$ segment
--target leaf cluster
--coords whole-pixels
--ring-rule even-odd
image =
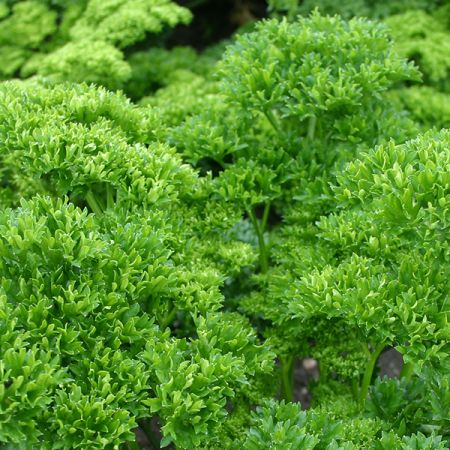
[[[56,82],[67,81],[95,83],[113,89],[120,89],[132,77],[132,70],[125,58],[124,50],[145,39],[147,35],[161,33],[165,27],[173,27],[179,23],[188,23],[191,19],[191,13],[186,9],[168,0],[113,0],[107,1],[89,0],[77,2],[65,1],[3,0],[0,4],[0,54],[4,62],[0,71],[0,79],[6,79],[15,76],[27,77],[36,73],[48,77]]]

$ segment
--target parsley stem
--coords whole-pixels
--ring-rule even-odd
[[[258,241],[259,251],[260,268],[262,273],[266,273],[269,268],[269,250],[266,244],[264,236],[265,230],[267,223],[270,210],[270,202],[267,202],[264,209],[263,216],[260,222],[260,224],[255,214],[252,210],[248,209],[247,213],[250,219],[256,233]]]
[[[286,5],[288,9],[287,13],[287,17],[289,21],[293,21],[298,13],[297,9],[298,7],[298,3],[300,3],[296,0],[290,2]]]
[[[163,322],[161,324],[161,329],[164,329],[169,326],[175,317],[178,311],[178,309],[175,305],[168,313],[165,318]]]
[[[280,126],[278,118],[275,116],[274,112],[270,109],[265,109],[264,112],[265,117],[267,118],[269,122],[277,133],[281,134],[281,126]]]
[[[404,363],[402,368],[401,370],[400,377],[405,379],[410,380],[414,370],[414,364],[410,362],[408,363]]]
[[[359,397],[359,402],[361,407],[364,406],[370,384],[375,366],[379,356],[385,347],[385,342],[379,344],[371,354],[364,373],[362,383],[360,388]]]
[[[267,272],[269,268],[269,249],[265,241],[264,236],[266,230],[270,209],[270,202],[266,202],[262,218],[259,229],[260,252],[260,259],[261,269],[263,273]]]
[[[114,204],[114,200],[113,189],[111,185],[109,184],[108,183],[106,187],[107,191],[107,207],[108,209],[113,208]]]
[[[282,383],[284,399],[289,402],[291,402],[293,398],[293,380],[294,358],[291,354],[284,359],[281,359]]]
[[[316,126],[317,122],[317,117],[315,116],[311,116],[309,119],[308,125],[307,136],[308,140],[312,141],[314,139]]]
[[[92,191],[88,191],[88,192],[85,199],[91,210],[94,214],[98,215],[102,215],[103,213],[103,209]]]
[[[266,202],[261,222],[261,227],[260,227],[263,234],[266,230],[267,225],[270,209],[270,202]]]

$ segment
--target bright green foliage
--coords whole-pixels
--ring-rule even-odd
[[[204,180],[199,180],[191,168],[183,164],[168,146],[154,141],[153,133],[157,125],[154,116],[132,105],[121,95],[81,85],[70,87],[66,85],[52,87],[35,83],[10,82],[2,85],[0,91],[3,119],[0,129],[1,140],[0,153],[5,173],[3,195],[6,205],[16,204],[18,198],[34,195],[29,186],[37,185],[41,192],[59,196],[68,195],[72,201],[81,206],[87,205],[96,215],[114,208],[133,210],[138,206],[157,212],[160,218],[184,211],[184,222],[179,218],[173,221],[173,233],[179,233],[180,242],[189,241],[188,249],[203,248],[198,252],[208,258],[208,266],[213,262],[230,274],[244,265],[251,265],[254,257],[247,244],[232,241],[226,236],[219,234],[231,228],[239,218],[226,204],[220,209],[212,201]],[[219,249],[213,248],[207,238],[221,241],[224,245]],[[191,264],[200,266],[200,258],[194,258]],[[212,278],[221,279],[219,273]]]
[[[417,433],[419,434],[409,436],[405,436],[402,440],[402,449],[420,450],[419,449],[429,450],[448,449],[447,445],[442,441],[441,437],[432,435],[428,437],[421,433]]]
[[[7,398],[0,411],[2,431],[0,442],[23,444],[23,432],[27,437],[26,449],[35,442],[42,448],[117,448],[122,443],[134,440],[133,431],[139,419],[159,414],[166,443],[173,441],[183,449],[203,443],[206,435],[216,436],[228,414],[226,404],[235,397],[245,404],[259,394],[255,380],[272,369],[273,354],[259,344],[251,327],[240,316],[220,313],[223,300],[220,290],[223,281],[254,261],[250,246],[219,236],[234,224],[233,214],[211,202],[200,178],[165,145],[153,142],[151,118],[120,95],[83,85],[50,87],[37,83],[9,82],[1,85],[1,151],[5,180],[4,195],[14,207],[21,196],[20,208],[3,210],[0,217],[0,251],[2,352],[12,346],[10,357],[2,359],[2,377],[13,380],[7,395],[19,389],[23,380],[14,358],[30,359],[32,381],[25,385],[33,408],[20,403],[12,409]],[[12,195],[16,187],[26,186],[30,180],[52,199],[24,189]],[[73,205],[88,206],[94,215]],[[171,338],[168,326],[175,327]],[[33,384],[40,383],[35,395]]]
[[[250,450],[269,449],[292,450],[301,448],[307,450],[311,450],[315,448],[319,440],[316,436],[308,433],[305,429],[306,413],[301,411],[297,405],[282,402],[279,404],[273,401],[269,401],[265,407],[258,409],[257,414],[254,414],[254,425],[250,430],[244,448]]]
[[[146,154],[142,143],[150,138],[146,134],[151,129],[150,120],[133,106],[122,96],[80,85],[71,87],[63,85],[52,87],[36,83],[26,84],[11,82],[0,86],[0,97],[2,112],[0,156],[4,159],[5,170],[14,171],[15,177],[10,176],[4,189],[14,192],[14,196],[27,195],[18,189],[24,184],[27,190],[27,182],[30,178],[35,185],[38,179],[41,191],[49,190],[60,195],[69,194],[89,202],[93,191],[98,195],[99,207],[104,207],[118,195],[125,201],[127,197],[136,201],[139,195],[142,201],[155,202],[160,194],[149,186],[150,179],[144,180],[143,170],[152,171],[150,159],[158,166],[165,160],[160,153],[169,154],[167,147],[155,144],[153,152]],[[166,173],[178,173],[178,163],[175,159],[166,157]],[[128,188],[134,185],[134,193]],[[180,174],[189,174],[188,169]],[[149,163],[143,167],[147,158]],[[169,195],[168,189],[163,195]],[[24,175],[27,181],[21,180]]]
[[[433,127],[438,129],[450,127],[450,94],[445,92],[441,92],[430,86],[411,86],[411,87],[393,91],[391,98],[399,103],[400,107],[407,109],[415,121],[419,123],[421,127],[425,131]]]
[[[26,441],[32,443],[36,442],[40,433],[33,419],[47,409],[57,386],[65,380],[64,373],[59,369],[56,359],[50,352],[22,343],[20,333],[14,330],[15,325],[10,322],[7,331],[4,315],[12,312],[5,309],[5,298],[3,298],[0,312],[3,317],[0,322],[2,332],[8,334],[2,336],[0,371],[0,442],[20,443]]]
[[[124,57],[121,51],[105,41],[79,40],[81,41],[71,42],[56,50],[40,60],[36,64],[36,71],[41,75],[46,77],[55,82],[62,82],[67,81],[93,83],[104,86],[112,90],[121,88],[131,75],[131,70],[129,65],[124,61]]]
[[[191,17],[189,11],[176,5],[170,0],[89,0],[86,9],[83,14],[71,29],[70,33],[72,40],[81,40],[87,37],[94,41],[98,40],[107,42],[119,48],[123,48],[140,41],[144,38],[146,33],[159,33],[166,24],[172,27],[180,23],[188,23]]]
[[[329,141],[342,139],[345,132],[350,141],[362,139],[363,127],[352,116],[359,107],[369,113],[377,114],[375,98],[395,81],[416,76],[415,70],[393,54],[385,31],[380,27],[362,20],[354,20],[348,23],[336,18],[322,17],[315,13],[309,19],[300,19],[295,23],[268,21],[257,26],[257,32],[239,37],[237,44],[228,49],[223,66],[226,94],[254,117],[258,111],[265,115],[277,132],[290,136],[295,121],[302,136],[315,139],[324,134],[324,128],[329,129],[332,134],[327,137]]]
[[[437,449],[443,449],[447,448],[441,437],[433,435],[427,436],[421,433],[406,435],[402,438],[394,433],[387,434],[383,429],[389,423],[367,418],[338,417],[331,411],[322,410],[301,411],[299,405],[271,400],[265,402],[252,416],[252,425],[249,431],[243,448],[251,450],[268,449],[281,449],[285,450],[302,449],[337,449],[354,450],[362,448],[373,449]]]
[[[449,89],[448,83],[448,79],[450,71],[450,28],[442,23],[436,18],[419,10],[417,11],[409,11],[405,13],[389,17],[385,21],[390,28],[391,33],[395,40],[397,51],[402,55],[415,61],[424,75],[425,81],[447,90]]]
[[[400,139],[408,135],[409,124],[402,121],[389,106],[383,103],[383,93],[398,80],[418,77],[415,68],[395,56],[384,28],[361,19],[347,23],[338,18],[323,17],[315,14],[295,23],[273,20],[258,24],[255,31],[238,37],[236,43],[229,47],[219,67],[220,83],[209,87],[217,90],[209,95],[208,87],[201,87],[208,110],[188,117],[182,125],[169,134],[169,138],[183,154],[186,160],[205,171],[220,172],[214,181],[216,194],[225,201],[235,203],[251,220],[259,242],[261,271],[267,271],[269,252],[265,236],[269,211],[275,206],[280,213],[285,213],[294,196],[306,196],[311,204],[309,215],[317,215],[326,208],[326,193],[331,170],[342,161],[354,154],[359,146],[371,146],[379,141],[379,128]],[[260,221],[257,217],[258,207],[263,211]]]
[[[419,432],[410,436],[399,437],[393,433],[389,433],[383,432],[382,437],[379,442],[375,442],[374,448],[378,450],[388,450],[394,448],[398,448],[404,450],[415,450],[424,449],[428,450],[449,449],[445,442],[443,442],[441,437],[433,435],[427,436]]]
[[[1,255],[0,266],[3,292],[6,298],[4,305],[10,313],[1,320],[18,334],[17,352],[29,352],[30,377],[34,371],[43,371],[43,362],[52,363],[43,380],[33,375],[33,383],[24,386],[45,390],[39,403],[25,415],[24,425],[35,431],[26,435],[28,443],[37,442],[44,432],[43,441],[50,444],[52,433],[60,434],[61,448],[85,446],[98,449],[116,441],[130,440],[130,431],[135,425],[135,418],[146,413],[141,401],[148,389],[146,369],[136,356],[157,331],[148,316],[140,314],[136,296],[127,294],[126,283],[117,284],[121,277],[120,271],[133,268],[119,267],[112,255],[120,249],[119,245],[108,245],[91,216],[62,201],[54,203],[48,199],[37,198],[23,205],[14,212],[5,210],[0,218],[1,236]],[[14,359],[4,358],[6,377],[12,380],[11,391],[23,379],[15,366]],[[15,412],[11,415],[8,409],[1,414],[6,418],[6,432],[10,421],[13,433],[19,418]],[[34,359],[32,353],[37,351],[49,354],[42,362]],[[20,434],[12,434],[6,442],[23,443]],[[27,393],[32,403],[35,393]],[[78,423],[82,417],[86,422]],[[10,346],[14,341],[4,343]]]
[[[449,207],[450,165],[448,148],[450,139],[448,131],[429,133],[398,147],[392,143],[377,148],[356,161],[348,164],[338,178],[338,186],[333,190],[342,210],[321,219],[315,237],[297,231],[297,239],[305,239],[298,256],[293,258],[287,255],[274,275],[267,303],[259,310],[275,323],[283,340],[293,340],[293,351],[315,355],[317,349],[324,383],[330,373],[329,365],[340,378],[360,382],[360,387],[354,392],[360,402],[364,402],[374,366],[379,354],[386,345],[396,346],[403,354],[406,361],[418,367],[446,359],[449,349],[450,328],[448,324],[449,252],[448,232],[450,212]],[[360,355],[365,357],[365,364],[353,364],[355,373],[345,369],[349,362],[334,340],[345,340],[349,352],[356,356],[353,348],[360,348]],[[314,337],[315,347],[296,345],[307,342],[309,337]],[[323,346],[329,346],[329,356],[324,358]],[[295,228],[288,231],[295,236]]]
[[[328,0],[273,0],[269,2],[269,11],[288,15],[291,20],[298,14],[306,15],[316,8],[323,14],[338,14],[346,18],[361,16],[384,19],[395,42],[396,51],[402,56],[416,63],[423,74],[424,82],[432,86],[442,92],[424,91],[414,86],[411,92],[406,88],[399,92],[400,101],[402,106],[412,113],[412,117],[421,124],[425,124],[424,131],[434,126],[440,127],[448,125],[446,118],[446,106],[450,100],[440,92],[449,93],[449,88],[450,34],[450,6],[443,1],[414,0],[382,1],[353,0],[337,2]]]
[[[159,33],[166,27],[173,27],[179,23],[188,23],[191,18],[190,11],[168,0],[84,0],[77,2],[61,2],[28,0],[5,1],[0,2],[0,55],[4,63],[0,69],[0,79],[5,79],[20,75],[25,78],[34,73],[51,77],[56,81],[92,82],[106,86],[111,89],[120,89],[131,76],[131,68],[125,60],[122,50],[142,40],[150,33]]]
[[[221,316],[210,316],[198,319],[197,326],[198,339],[193,341],[189,347],[187,343],[165,341],[156,346],[148,346],[144,354],[144,359],[154,368],[159,386],[156,391],[157,397],[144,402],[154,411],[167,421],[162,430],[169,436],[163,442],[168,443],[173,440],[184,448],[197,448],[210,443],[216,433],[220,441],[222,423],[226,417],[226,400],[235,397],[237,392],[248,384],[248,376],[267,372],[270,368],[269,359],[271,355],[256,345],[256,339],[249,334],[249,326],[237,318],[226,315]],[[242,355],[239,359],[233,356],[237,352]]]
[[[176,290],[176,268],[169,260],[168,241],[164,242],[164,228],[157,217],[132,216],[129,223],[120,215],[107,214],[102,221],[64,202],[37,197],[14,211],[5,210],[0,218],[1,242],[2,309],[0,324],[11,336],[2,334],[2,347],[15,346],[3,354],[1,375],[4,380],[11,380],[0,413],[2,424],[1,442],[23,443],[25,429],[28,444],[40,441],[47,448],[109,448],[134,438],[131,432],[139,418],[160,410],[156,405],[162,405],[161,419],[167,422],[163,429],[167,442],[173,440],[184,448],[191,448],[191,442],[200,442],[206,432],[213,433],[226,413],[226,397],[232,397],[256,374],[270,370],[270,354],[259,346],[249,326],[227,315],[212,315],[206,319],[198,318],[196,336],[191,341],[169,338],[169,333],[160,331],[153,323],[158,314],[158,304],[166,284]],[[180,421],[186,422],[189,412],[195,420],[183,435]],[[22,400],[11,408],[9,398],[17,392]]]
[[[44,3],[37,1],[23,1],[16,2],[10,6],[5,2],[0,3],[0,54],[2,62],[0,73],[0,78],[8,78],[13,76],[31,56],[33,52],[40,46],[47,37],[55,33],[56,27],[57,13],[53,11]]]

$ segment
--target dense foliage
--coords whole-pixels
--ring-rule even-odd
[[[171,28],[191,21],[192,12],[170,0],[2,1],[0,5],[0,190],[0,449],[201,449],[450,449],[450,134],[449,127],[450,8],[442,1],[268,1],[267,19],[247,24],[227,41],[212,44],[201,53],[189,46],[170,47]],[[379,376],[379,356],[393,348],[403,361],[399,377]],[[306,388],[312,402],[299,404],[299,369],[304,360],[318,365]],[[209,1],[191,2],[194,14]],[[240,15],[251,19],[251,9]]]

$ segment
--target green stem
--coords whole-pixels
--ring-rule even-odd
[[[165,319],[161,324],[161,329],[165,329],[168,325],[169,326],[175,317],[178,311],[177,307],[175,305],[170,311],[165,318]]]
[[[364,373],[362,382],[359,393],[359,402],[361,407],[364,406],[370,384],[375,366],[379,356],[385,347],[385,343],[383,342],[377,347],[375,349],[371,354]]]
[[[268,249],[265,242],[264,235],[264,231],[262,228],[265,219],[267,222],[268,212],[266,214],[266,209],[269,209],[266,204],[265,212],[266,220],[263,215],[263,220],[261,226],[260,226],[256,217],[252,210],[248,210],[247,212],[257,235],[259,248],[259,252],[260,268],[262,273],[267,273],[269,266],[269,256]]]
[[[217,157],[215,160],[220,166],[222,170],[225,170],[226,168],[226,164],[223,160],[222,158]]]
[[[294,0],[288,4],[288,20],[294,20],[297,13],[298,1],[299,0]]]
[[[311,116],[308,123],[308,127],[307,136],[308,140],[312,141],[314,138],[317,121],[317,117],[315,116]]]
[[[296,11],[295,9],[291,8],[289,12],[288,13],[288,20],[291,21],[295,19]]]
[[[103,213],[103,209],[92,191],[89,191],[86,195],[86,201],[88,204],[92,212],[93,212],[97,215],[102,215]]]
[[[281,367],[282,383],[284,399],[290,403],[293,399],[293,379],[294,359],[292,355],[290,355],[284,359],[281,359]]]
[[[401,370],[400,377],[405,379],[410,380],[413,374],[414,370],[414,364],[410,362],[408,363],[404,363],[402,368]]]
[[[111,185],[107,184],[107,188],[106,186],[107,192],[107,208],[109,209],[114,207],[114,196],[113,189]]]
[[[265,243],[261,244],[260,245],[261,249],[260,254],[260,261],[261,271],[263,274],[267,273],[269,268],[268,255],[268,250],[265,244]],[[260,238],[259,241],[262,242],[264,238]]]
[[[270,211],[270,202],[266,202],[261,222],[261,227],[260,227],[263,234],[266,230],[267,224]]]
[[[265,241],[264,236],[267,226],[270,210],[270,202],[266,202],[263,213],[259,229],[259,237],[258,239],[260,243],[260,259],[261,269],[263,273],[267,272],[269,268],[269,249]]]
[[[329,377],[329,375],[328,371],[323,368],[319,372],[319,383],[322,385],[327,385]]]
[[[266,117],[274,129],[277,133],[281,134],[282,131],[279,122],[278,118],[275,115],[271,109],[267,109],[263,111],[265,116]]]

